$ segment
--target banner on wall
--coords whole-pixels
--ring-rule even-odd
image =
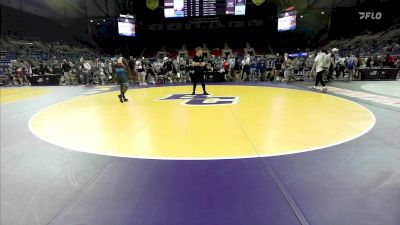
[[[159,7],[159,0],[146,0],[146,5],[149,9],[154,10]]]
[[[253,3],[258,6],[265,2],[265,0],[252,0]]]
[[[208,23],[193,23],[195,24],[187,23],[179,23],[177,22],[165,24],[150,24],[148,28],[148,30],[153,31],[161,31],[166,30],[171,31],[176,30],[174,31],[181,30],[191,30],[208,29],[212,29],[217,30],[215,29],[232,28],[250,28],[261,27],[265,24],[263,20],[251,20],[247,21],[243,20],[234,20],[236,21],[231,21]]]

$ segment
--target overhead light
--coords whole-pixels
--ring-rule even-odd
[[[103,22],[105,22],[105,19],[103,19]]]
[[[100,23],[97,23],[97,25],[100,25]]]
[[[320,13],[323,15],[326,13],[323,11]]]
[[[93,20],[90,20],[91,23],[93,23]]]
[[[303,15],[300,15],[301,18],[303,18]]]

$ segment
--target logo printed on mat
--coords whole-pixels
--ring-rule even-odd
[[[237,104],[239,100],[239,97],[235,96],[224,96],[200,95],[178,94],[173,94],[162,98],[156,99],[155,101],[176,100],[184,100],[181,105],[200,106],[209,106],[224,105],[228,105]]]

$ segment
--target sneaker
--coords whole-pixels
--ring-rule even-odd
[[[120,102],[123,103],[124,101],[123,97],[120,93],[120,95],[118,95]]]
[[[192,92],[191,95],[195,95],[195,92]]]
[[[128,100],[125,96],[126,95],[122,95],[124,103],[125,102],[129,101]]]
[[[327,87],[323,87],[322,91],[325,93],[327,92],[328,88]]]
[[[318,88],[315,86],[313,86],[313,89],[316,90]]]
[[[209,93],[205,92],[204,91],[203,95],[209,95]]]

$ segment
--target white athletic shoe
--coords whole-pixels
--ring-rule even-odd
[[[317,88],[317,86],[313,86],[313,89],[316,90]]]

